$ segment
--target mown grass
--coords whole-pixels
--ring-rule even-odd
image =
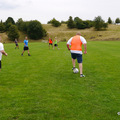
[[[6,52],[9,53],[7,57],[3,56],[2,63],[2,70],[0,73],[0,120],[119,120],[120,118],[117,114],[120,110],[119,103],[120,105],[120,97],[119,93],[120,89],[120,75],[119,77],[120,69],[120,57],[119,53],[120,49],[120,41],[89,41],[87,45],[88,49],[88,54],[83,56],[83,62],[85,78],[80,78],[78,74],[73,74],[71,69],[72,67],[71,57],[69,52],[66,47],[66,42],[59,42],[59,50],[48,49],[48,43],[29,43],[30,50],[31,56],[27,56],[27,52],[25,52],[24,56],[20,56],[24,45],[20,42],[20,49],[14,49],[15,45],[13,44],[4,44]],[[76,68],[78,65],[76,62]]]

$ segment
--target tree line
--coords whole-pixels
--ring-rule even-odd
[[[20,31],[26,34],[27,34],[27,36],[31,39],[37,40],[42,38],[46,36],[47,36],[47,31],[45,30],[40,22],[36,20],[27,21],[23,21],[22,18],[19,18],[16,23],[12,17],[8,17],[6,21],[4,22],[3,23],[1,19],[0,26],[0,32],[3,33],[1,32],[6,32],[8,36],[9,39],[13,41],[14,41],[16,37],[18,39],[20,35],[19,32]],[[60,22],[54,18],[52,20],[48,21],[47,25],[48,24],[51,24],[52,26],[57,27],[61,26],[61,24],[67,24],[67,27],[70,29],[76,28],[79,29],[84,29],[94,27],[95,30],[106,30],[108,26],[108,24],[112,24],[114,23],[111,19],[110,17],[109,17],[107,22],[104,21],[101,16],[95,17],[93,21],[91,20],[83,20],[78,17],[72,18],[72,16],[69,16],[69,19],[66,21],[62,21]],[[120,19],[118,18],[116,18],[115,22],[116,24],[120,23]]]
[[[27,21],[23,21],[22,18],[18,19],[19,20],[15,23],[14,19],[12,17],[8,17],[8,19],[4,22],[1,21],[0,24],[0,32],[6,32],[8,36],[9,39],[13,41],[14,41],[16,37],[18,39],[20,35],[19,32],[20,31],[26,34],[27,34],[27,36],[31,39],[37,40],[42,38],[46,36],[47,35],[47,31],[43,28],[41,23],[39,21],[35,20]]]
[[[84,29],[94,27],[95,30],[106,30],[109,24],[115,24],[113,23],[117,24],[120,23],[120,19],[118,18],[116,18],[115,22],[109,17],[107,22],[104,21],[101,16],[99,16],[95,17],[93,21],[91,20],[83,20],[78,17],[72,18],[72,17],[71,15],[67,21],[62,21],[60,22],[54,18],[52,20],[48,21],[48,24],[52,24],[54,27],[58,27],[62,25],[60,24],[67,24],[67,27],[71,29],[74,28],[80,29]]]

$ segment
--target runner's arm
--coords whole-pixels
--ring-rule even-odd
[[[87,46],[85,42],[84,47],[84,54],[87,54]]]
[[[69,46],[69,44],[67,44],[68,51],[69,50],[71,50]]]
[[[24,44],[26,47],[28,46],[24,43]]]
[[[6,56],[9,55],[3,50],[2,49],[1,53]]]
[[[72,37],[68,40],[67,45],[68,50],[71,50],[69,46],[71,45]]]

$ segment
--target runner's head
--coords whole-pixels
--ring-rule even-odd
[[[25,40],[27,40],[28,39],[26,35]]]
[[[77,32],[76,35],[81,35],[81,33],[79,32]]]

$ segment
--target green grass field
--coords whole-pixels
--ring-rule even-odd
[[[66,47],[66,42],[59,42],[59,50],[48,49],[48,44],[40,42],[38,43],[29,43],[29,45],[31,56],[28,56],[26,51],[22,57],[21,55],[23,47],[23,43],[20,43],[20,49],[14,49],[15,45],[11,43],[7,44],[4,44],[5,50],[8,54],[8,57],[3,56],[2,63],[2,70],[0,73],[0,120],[119,120],[120,116],[116,114],[120,111],[120,41],[89,41],[87,45],[88,49],[87,50],[88,54],[83,56],[83,71],[86,76],[85,78],[80,78],[78,74],[73,74],[71,68],[72,70],[72,65],[71,58],[70,54]],[[76,68],[78,65],[76,62]]]

